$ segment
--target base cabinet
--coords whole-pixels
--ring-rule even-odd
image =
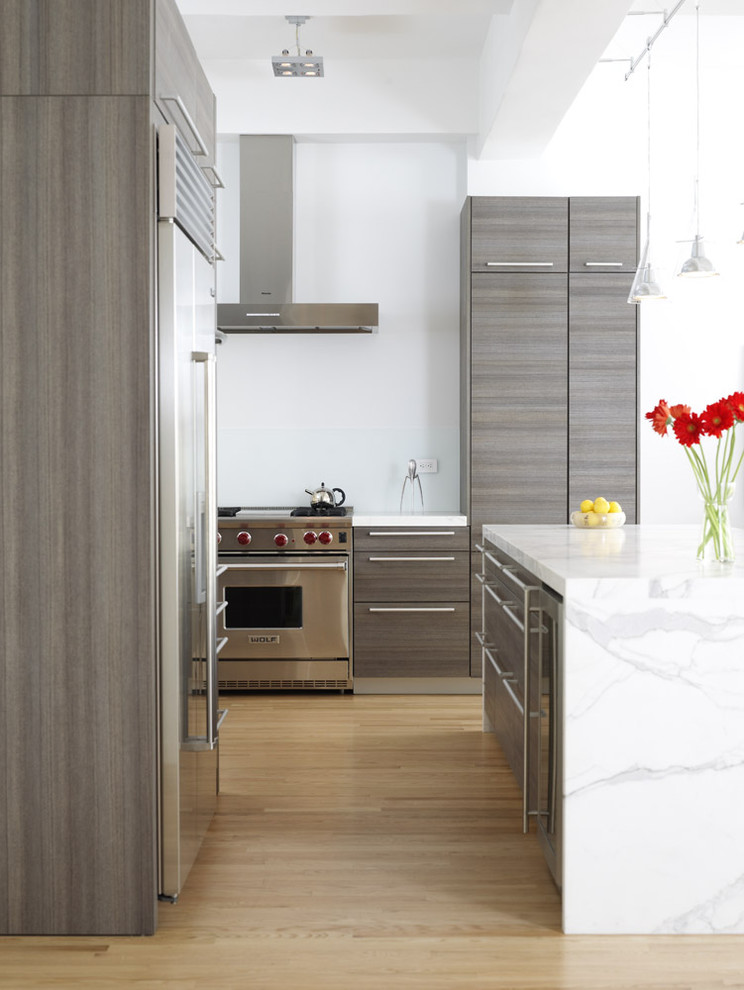
[[[469,527],[397,529],[392,527],[354,531],[354,678],[396,678],[469,677],[469,632],[470,622],[469,577]]]
[[[483,664],[483,728],[496,736],[523,795],[522,828],[525,833],[535,830],[556,883],[561,886],[561,796],[560,791],[561,747],[559,712],[561,692],[560,635],[561,601],[532,575],[503,552],[485,543],[479,580],[482,590],[482,629],[479,634]]]

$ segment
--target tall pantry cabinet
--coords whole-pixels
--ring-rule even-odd
[[[156,125],[170,121],[188,130],[184,108],[206,141],[204,164],[213,163],[214,99],[173,0],[0,0],[0,465],[0,934],[146,934],[155,929],[157,894],[157,718],[156,295]]]
[[[626,303],[638,257],[638,198],[632,197],[470,197],[462,210],[461,414],[461,508],[471,523],[473,576],[482,568],[478,546],[484,523],[568,523],[570,513],[584,498],[602,495],[620,502],[630,523],[637,522],[637,308]],[[473,577],[471,589],[471,632],[481,631],[481,584]],[[472,637],[471,676],[480,676],[480,647]]]

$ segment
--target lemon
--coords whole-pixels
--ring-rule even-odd
[[[580,512],[585,513],[590,512],[594,510],[594,503],[592,499],[586,499],[581,502],[580,507]]]
[[[608,512],[609,508],[609,503],[604,497],[599,497],[594,500],[593,507],[595,513],[599,513],[604,514]]]
[[[612,501],[609,505],[608,512],[611,513],[618,513],[622,511],[620,504],[616,501]]]
[[[588,527],[595,527],[599,525],[601,521],[599,516],[596,512],[593,511],[585,513],[584,518],[586,523]]]

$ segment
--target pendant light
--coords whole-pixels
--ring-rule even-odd
[[[667,299],[658,281],[650,259],[651,198],[651,56],[649,43],[647,54],[648,58],[647,67],[647,171],[648,179],[646,229],[646,238],[639,265],[632,283],[627,303],[640,303],[648,301]]]
[[[295,39],[297,55],[290,55],[289,49],[283,49],[281,56],[272,56],[271,60],[274,76],[279,77],[324,77],[323,57],[314,55],[312,50],[308,49],[302,55],[299,35],[300,27],[308,20],[310,16],[294,15],[285,15],[285,19],[291,24],[295,26]]]
[[[694,202],[695,232],[692,242],[691,254],[683,263],[678,273],[679,277],[696,278],[714,276],[719,274],[714,265],[708,258],[705,253],[704,239],[700,233],[700,207],[699,186],[700,164],[700,41],[699,20],[700,4],[697,0],[695,9],[696,23],[696,170],[694,182]]]

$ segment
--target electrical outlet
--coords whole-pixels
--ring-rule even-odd
[[[420,459],[416,459],[417,471],[419,474],[428,473],[438,473],[438,460],[433,458],[424,458]]]

